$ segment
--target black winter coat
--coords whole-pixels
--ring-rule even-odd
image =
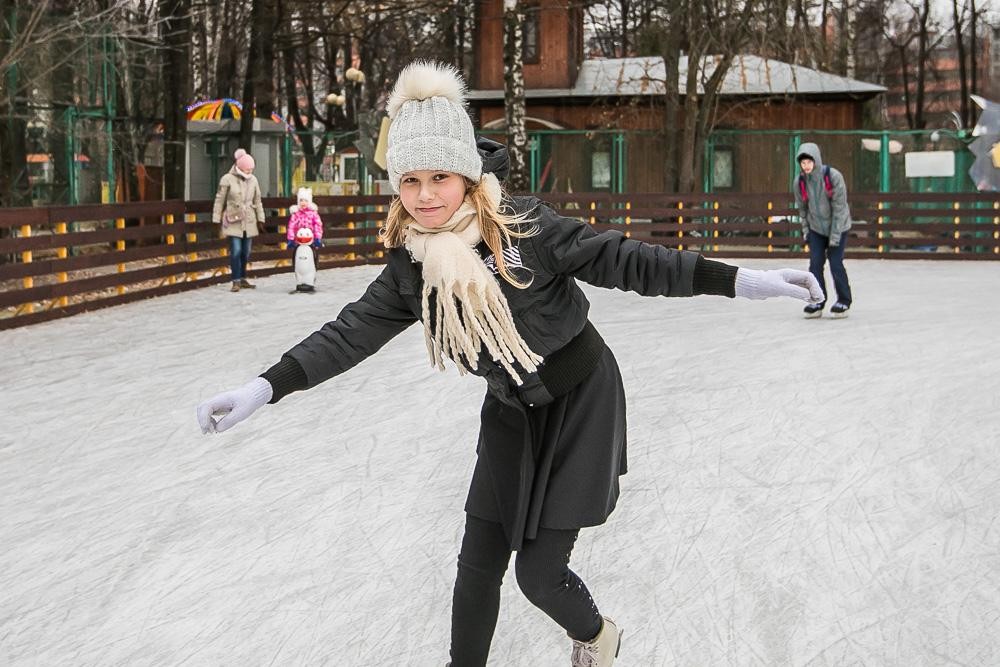
[[[514,550],[533,537],[538,527],[575,528],[603,523],[614,507],[618,496],[618,476],[626,471],[625,402],[620,374],[612,353],[601,343],[587,377],[574,386],[556,393],[546,391],[544,360],[539,373],[522,374],[524,385],[517,388],[505,370],[483,353],[473,373],[484,377],[489,388],[483,405],[477,464],[465,509],[473,515],[501,522]],[[695,252],[679,251],[628,239],[619,231],[596,232],[590,225],[558,215],[537,199],[514,197],[509,203],[517,212],[530,211],[536,234],[515,240],[504,256],[517,277],[532,280],[526,289],[517,288],[498,277],[520,334],[532,350],[546,359],[576,338],[588,324],[589,303],[576,281],[653,296],[690,296],[700,292],[733,296],[735,268],[703,259]],[[357,302],[347,305],[336,318],[288,351],[281,362],[264,374],[274,388],[273,403],[291,390],[309,388],[350,369],[421,318],[422,269],[402,247],[389,250],[387,265]],[[292,383],[287,378],[304,371],[304,378]],[[481,255],[490,252],[481,244]]]

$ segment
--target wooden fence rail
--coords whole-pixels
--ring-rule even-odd
[[[62,317],[80,312],[228,281],[228,244],[211,218],[212,201],[176,201],[13,209],[0,209],[0,330]],[[545,200],[561,215],[577,218],[599,229],[617,229],[634,239],[725,257],[790,257],[800,261],[807,253],[789,194],[701,195],[579,193],[546,195]],[[962,194],[861,194],[850,197],[855,223],[848,241],[847,257],[1000,260],[1000,193]],[[327,268],[383,262],[383,250],[377,235],[391,199],[387,196],[315,198],[325,226],[320,268]],[[284,247],[288,199],[265,199],[265,233],[256,238],[249,275],[259,277],[292,270],[289,253]]]

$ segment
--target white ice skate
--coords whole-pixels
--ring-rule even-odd
[[[311,293],[315,291],[315,281],[316,271],[314,251],[311,245],[314,239],[312,231],[304,226],[296,232],[295,241],[297,245],[294,262],[294,270],[297,284],[292,293],[300,292]]]
[[[573,649],[571,657],[571,667],[611,667],[620,650],[622,631],[613,620],[604,616],[601,630],[595,638],[588,642],[573,640]]]

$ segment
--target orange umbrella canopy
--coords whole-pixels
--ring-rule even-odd
[[[221,98],[223,99],[208,100],[196,102],[186,107],[188,120],[211,120],[240,119],[242,114],[242,104],[237,100],[230,98]],[[289,129],[293,129],[277,113],[271,112],[271,119],[286,126]]]
[[[239,101],[229,98],[221,98],[223,99],[209,100],[197,102],[187,107],[187,116],[189,120],[210,120],[239,119],[242,114],[242,106]]]

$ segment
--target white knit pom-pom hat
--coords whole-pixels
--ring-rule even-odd
[[[479,183],[482,173],[482,162],[476,146],[476,140],[471,120],[465,108],[465,84],[458,70],[449,65],[422,61],[418,61],[406,66],[399,76],[387,104],[387,110],[391,123],[388,134],[387,169],[392,187],[398,193],[402,174],[418,170],[437,170],[457,173]]]

